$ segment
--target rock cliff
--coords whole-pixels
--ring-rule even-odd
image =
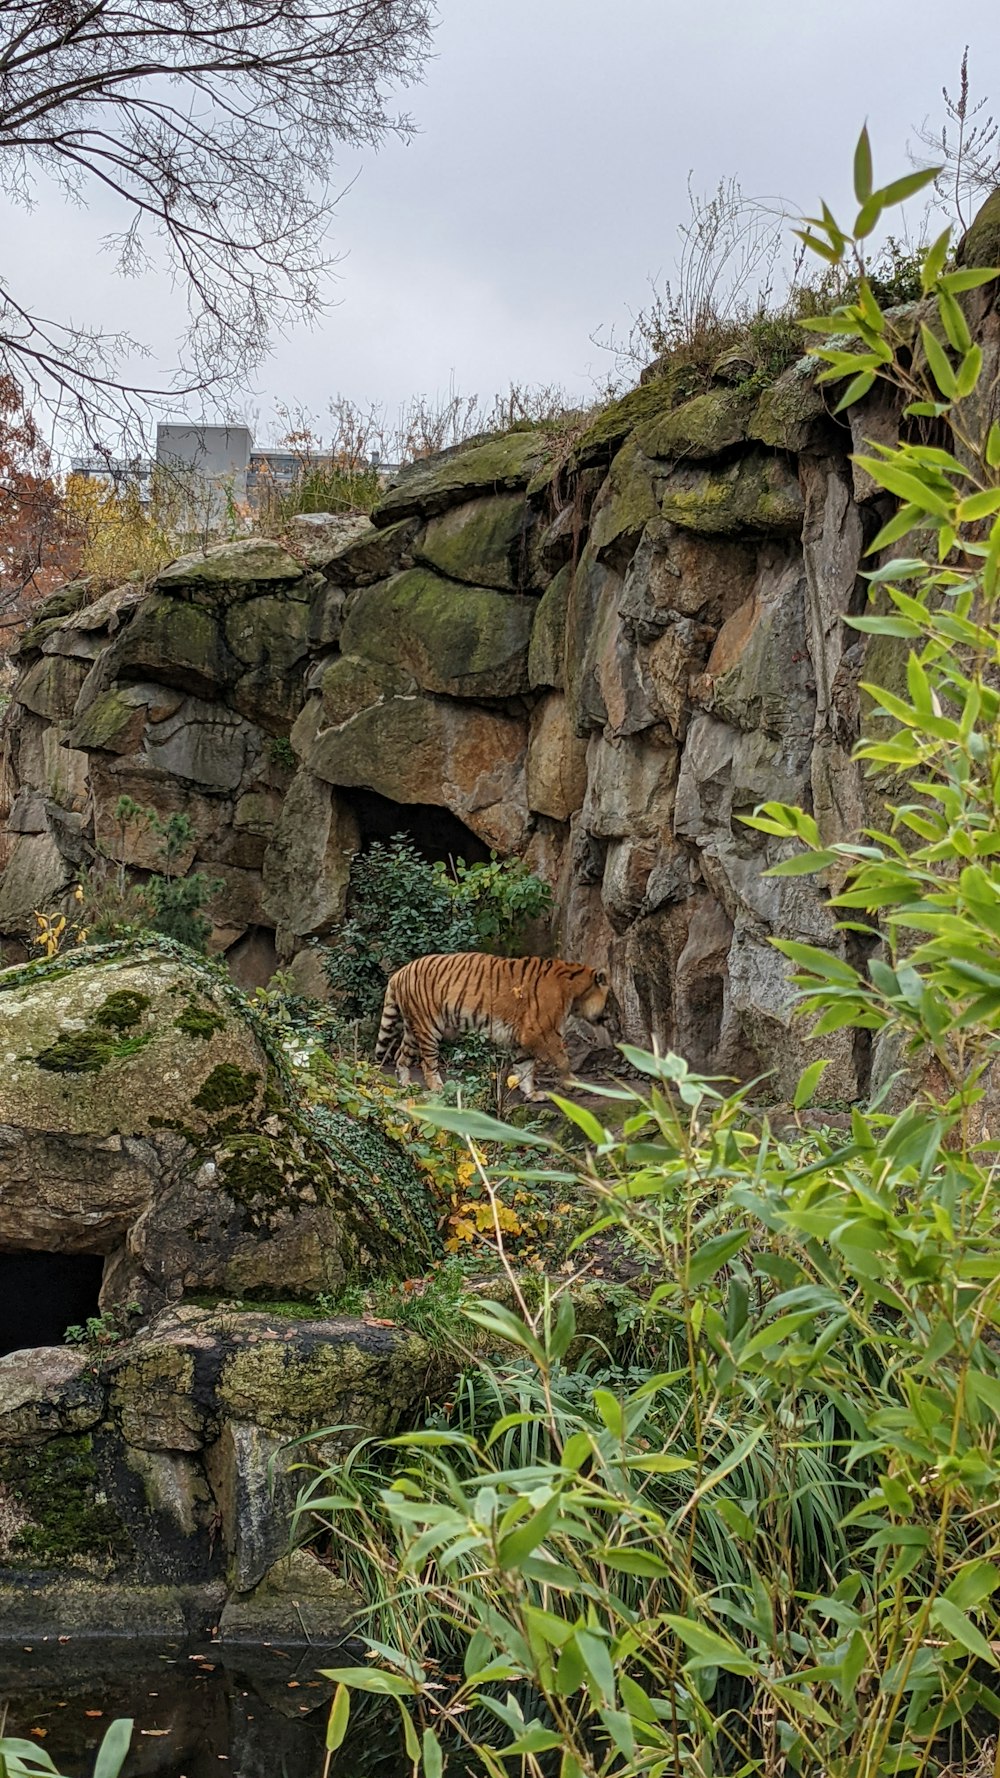
[[[864,817],[861,787],[849,753],[857,731],[860,649],[841,620],[864,603],[861,556],[884,511],[874,488],[849,460],[857,440],[891,431],[896,419],[871,402],[836,420],[805,359],[772,378],[729,356],[708,388],[691,395],[676,374],[654,376],[574,434],[527,428],[473,442],[406,469],[368,519],[299,518],[281,542],[249,538],[174,562],[150,587],[127,585],[95,597],[80,583],[50,598],[23,640],[5,746],[9,809],[0,895],[0,933],[24,940],[37,910],[55,907],[96,850],[143,870],[158,868],[155,834],[124,834],[114,812],[123,794],[166,818],[183,809],[192,835],[181,863],[217,880],[212,943],[241,983],[259,982],[342,919],[351,855],[372,836],[407,827],[440,853],[479,847],[523,855],[554,887],[553,945],[563,954],[610,967],[623,1037],[677,1048],[697,1067],[746,1075],[772,1070],[782,1093],[809,1055],[791,1020],[787,967],[768,941],[775,935],[839,947],[820,884],[763,875],[782,848],[740,823],[759,801],[774,797],[811,807],[827,840],[855,832]],[[850,1100],[867,1065],[854,1033],[828,1039],[827,1095]]]

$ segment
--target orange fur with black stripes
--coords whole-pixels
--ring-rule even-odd
[[[387,984],[376,1051],[378,1063],[395,1058],[399,1082],[409,1085],[412,1067],[419,1062],[427,1088],[438,1092],[443,1084],[439,1067],[440,1043],[468,1032],[479,1031],[500,1045],[511,1044],[528,1059],[517,1070],[520,1089],[528,1099],[540,1097],[534,1087],[534,1063],[550,1064],[565,1081],[570,1069],[562,1029],[571,1010],[590,1022],[602,1018],[608,998],[607,977],[587,966],[554,959],[496,957],[475,952],[421,956],[394,973]]]

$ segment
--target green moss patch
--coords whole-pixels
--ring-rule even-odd
[[[114,1044],[110,1038],[97,1032],[84,1030],[63,1035],[35,1057],[37,1066],[48,1071],[62,1073],[97,1073],[114,1058]]]
[[[222,1063],[212,1070],[193,1099],[193,1104],[199,1109],[211,1113],[249,1105],[255,1098],[260,1085],[260,1077],[229,1063]]]
[[[149,996],[134,990],[117,990],[108,997],[93,1015],[95,1023],[101,1027],[121,1031],[129,1029],[140,1023],[144,1012],[151,1003]]]
[[[0,1477],[30,1522],[12,1539],[12,1557],[29,1559],[34,1565],[59,1566],[78,1558],[112,1555],[119,1545],[122,1529],[117,1515],[102,1499],[90,1435],[57,1437],[40,1446],[10,1448],[0,1458]]]
[[[206,1040],[225,1026],[225,1019],[213,1008],[199,1004],[192,1000],[174,1022],[175,1027],[190,1037]]]

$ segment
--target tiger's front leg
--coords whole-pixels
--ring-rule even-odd
[[[564,1042],[558,1032],[539,1037],[531,1046],[527,1063],[517,1070],[520,1089],[526,1098],[533,1100],[543,1099],[546,1095],[535,1088],[535,1068],[537,1063],[549,1066],[558,1074],[561,1088],[565,1090],[570,1085],[570,1074],[569,1059]]]

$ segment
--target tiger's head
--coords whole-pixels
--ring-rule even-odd
[[[605,970],[585,968],[580,971],[585,979],[573,1000],[573,1009],[577,1016],[590,1023],[600,1022],[605,1017],[610,991],[608,978]]]

